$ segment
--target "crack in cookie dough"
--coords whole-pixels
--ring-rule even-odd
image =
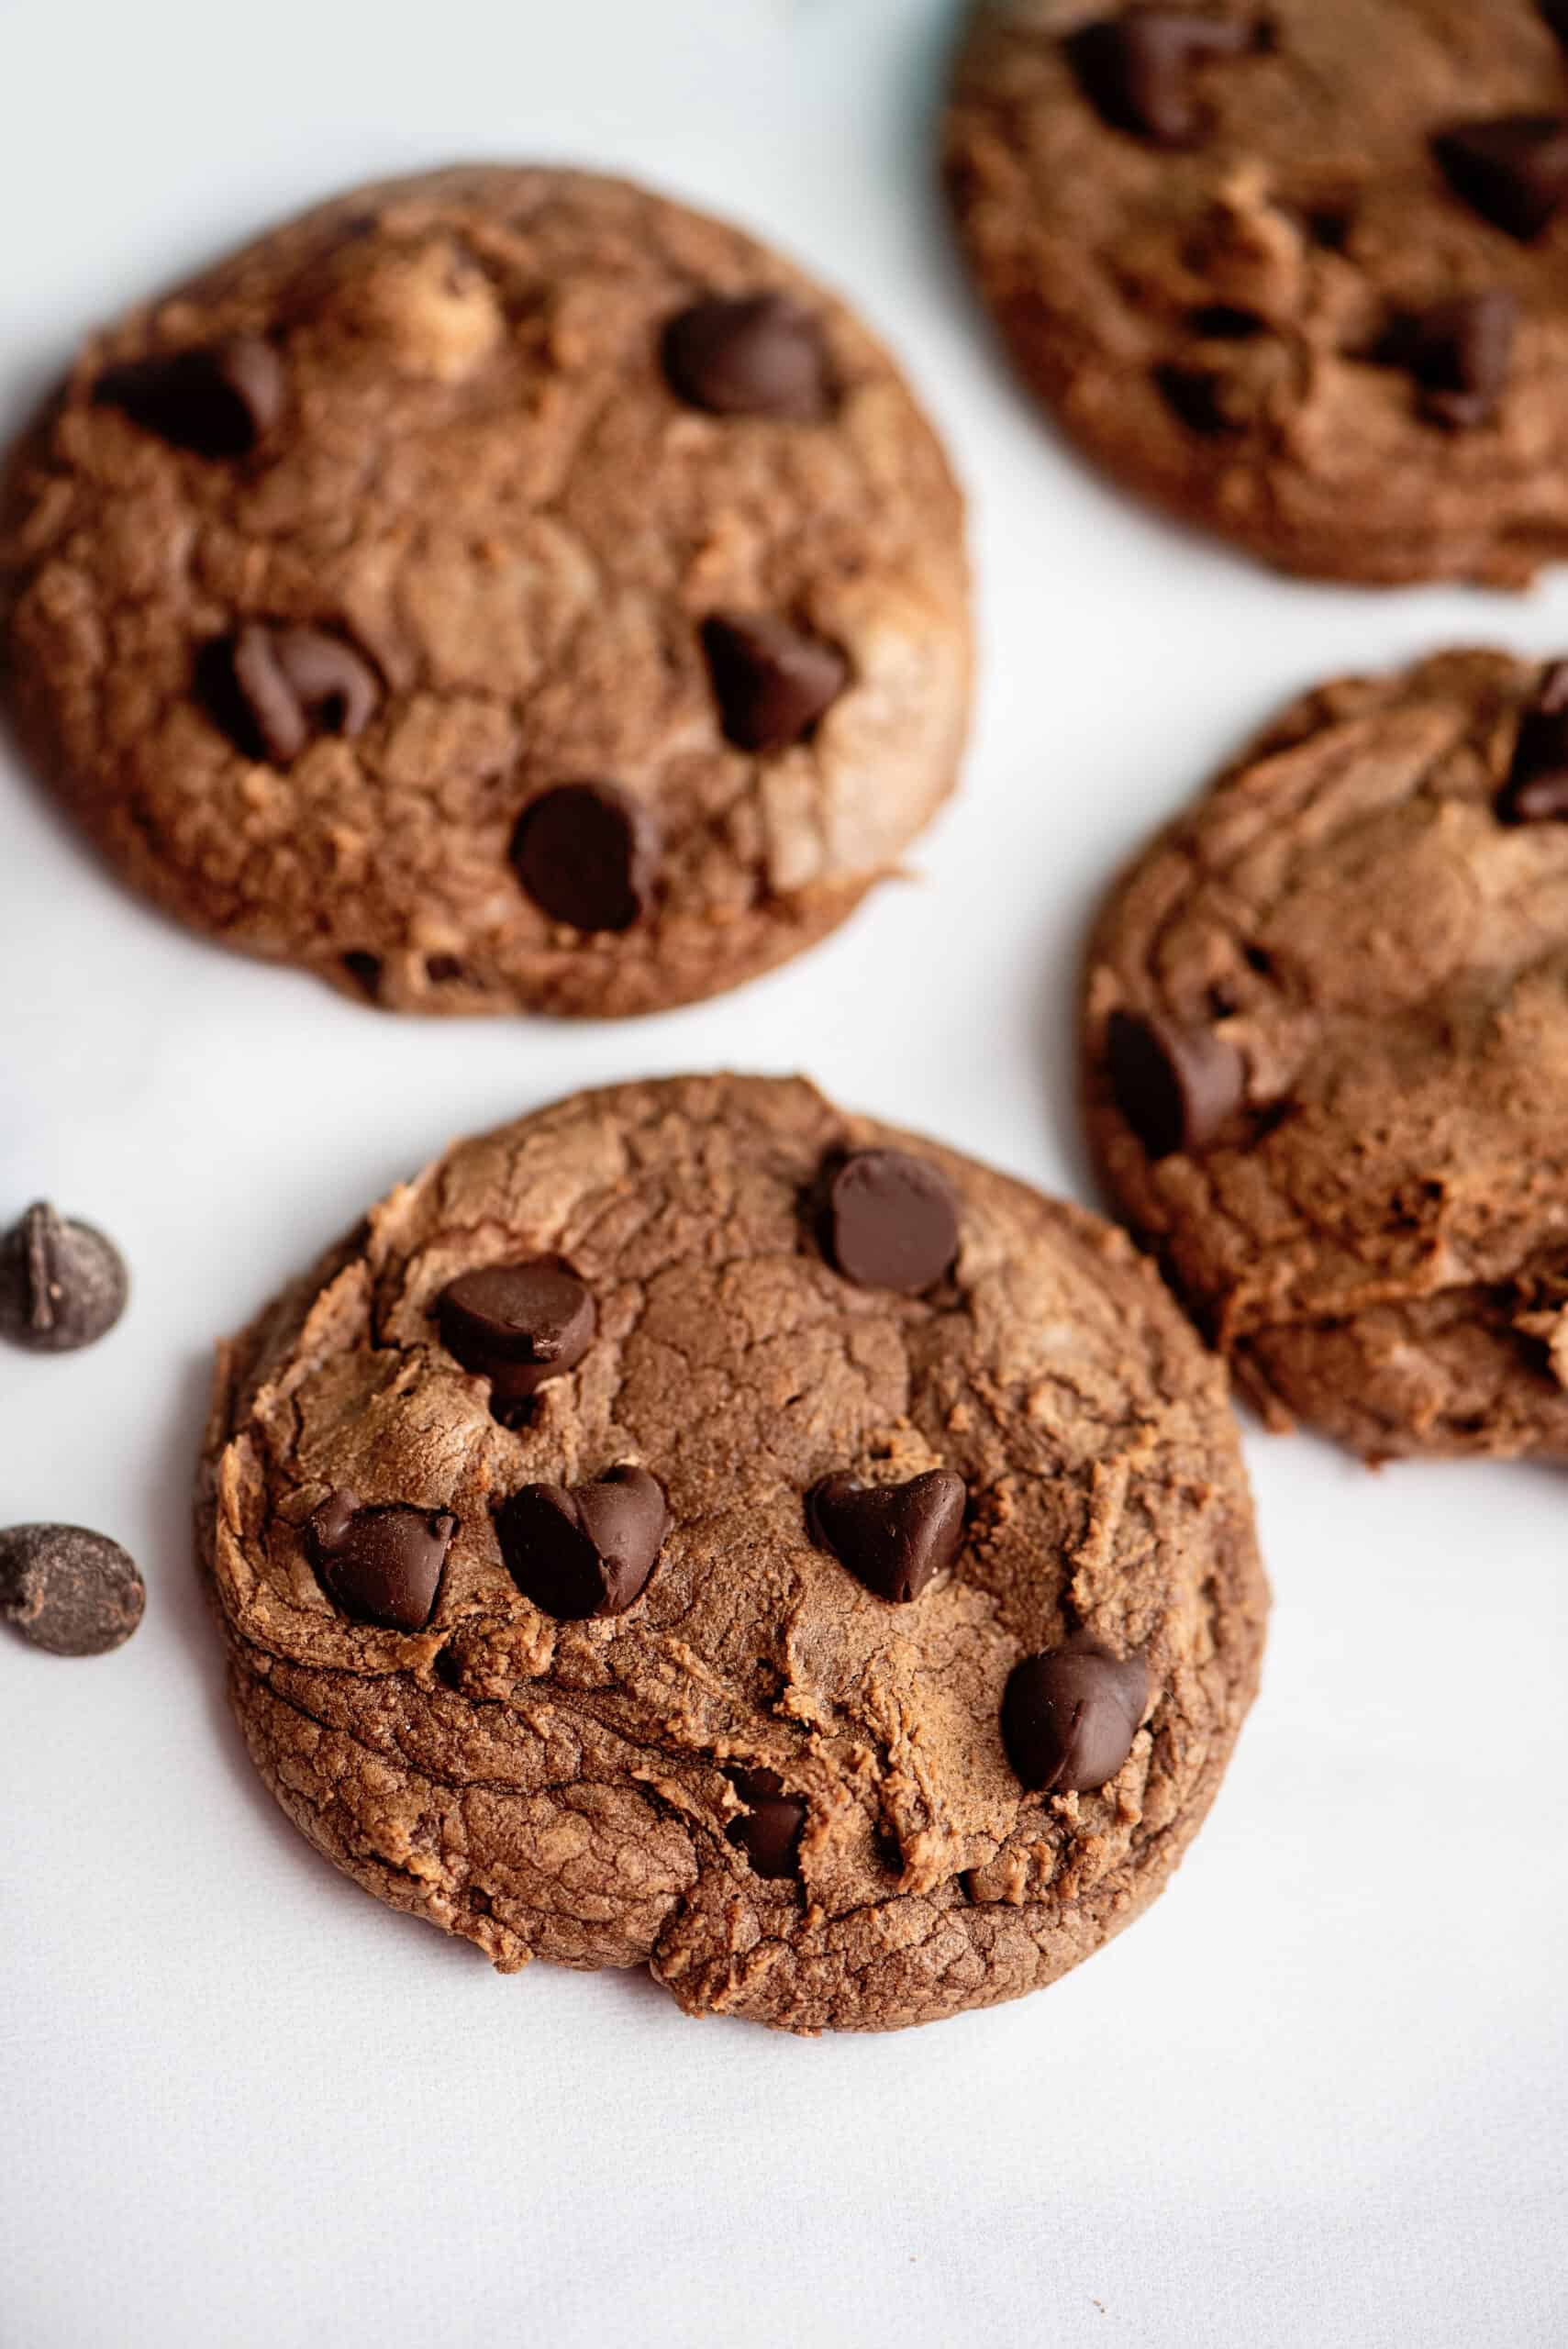
[[[1213,0],[1202,9],[1119,6],[1116,0],[977,0],[957,74],[944,142],[948,185],[973,274],[1022,374],[1072,438],[1123,484],[1284,569],[1380,584],[1450,575],[1515,587],[1568,551],[1568,426],[1561,394],[1568,341],[1562,270],[1568,231],[1568,23],[1556,34],[1537,0]],[[1558,129],[1558,147],[1521,173],[1546,210],[1539,231],[1511,234],[1440,144],[1453,127],[1519,117]],[[1192,25],[1235,38],[1197,53]]]
[[[0,522],[0,598],[9,702],[31,752],[113,863],[167,911],[239,948],[305,965],[348,992],[398,1009],[635,1014],[724,989],[790,956],[834,927],[897,861],[953,785],[967,715],[970,653],[961,499],[939,445],[887,354],[845,307],[746,236],[632,186],[569,171],[459,168],[356,192],[300,218],[95,340],[11,467]],[[817,419],[707,413],[677,395],[660,362],[669,320],[709,294],[787,295],[825,352],[832,402]],[[656,882],[624,930],[568,929],[526,892],[512,855],[520,816],[550,790],[588,782],[626,793],[659,840]],[[249,340],[282,360],[282,406],[241,455],[199,454],[149,426],[146,399],[112,394],[149,352],[228,350]],[[769,747],[747,751],[728,739],[702,631],[713,618],[784,625],[779,660],[798,662],[800,636],[839,664],[828,706],[771,703]],[[314,632],[374,674],[374,703],[262,727],[228,650],[254,626]]]
[[[1091,949],[1086,985],[1086,1084],[1090,1137],[1114,1194],[1194,1313],[1276,1424],[1296,1413],[1372,1458],[1409,1452],[1568,1454],[1568,829],[1559,820],[1515,821],[1509,812],[1538,710],[1555,702],[1557,671],[1484,651],[1447,654],[1390,676],[1337,682],[1297,701],[1132,868],[1105,907]],[[1112,1071],[1114,1023],[1128,1018],[1225,1040],[1239,1074],[1229,1113],[1201,1146],[1152,1154]]]
[[[308,1840],[373,1893],[475,1943],[504,1971],[539,1955],[576,1966],[647,1965],[690,2012],[729,2011],[795,2031],[895,2028],[1024,1993],[1074,1965],[1157,1893],[1206,1812],[1255,1687],[1267,1604],[1225,1380],[1121,1233],[947,1152],[838,1112],[805,1083],[721,1076],[634,1085],[581,1097],[454,1149],[401,1190],[222,1353],[198,1502],[199,1542],[228,1652],[231,1697],[258,1769]],[[622,1613],[558,1622],[528,1598],[505,1566],[495,1515],[525,1486],[573,1488],[628,1464],[656,1477],[670,1520],[653,1570]],[[1013,1774],[999,1727],[1004,1687],[1019,1659],[1080,1635],[1148,1662],[1150,1698],[1118,1768],[1094,1792],[1031,1795]],[[463,1369],[439,1341],[437,1303],[460,1275],[546,1257],[568,1263],[595,1302],[595,1340],[503,1425],[484,1375]],[[958,1257],[921,1295],[857,1284],[823,1253],[822,1185],[849,1152],[913,1156],[956,1204]],[[342,1493],[457,1519],[428,1628],[406,1634],[345,1616],[318,1578],[307,1529],[325,1500]],[[963,1545],[906,1604],[881,1598],[814,1539],[806,1497],[827,1475],[904,1487],[939,1469],[964,1480]],[[735,1831],[762,1784],[805,1810],[784,1875],[758,1872]]]

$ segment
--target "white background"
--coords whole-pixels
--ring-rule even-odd
[[[893,2039],[791,2042],[739,2023],[687,2021],[643,1976],[492,1976],[472,1950],[379,1908],[306,1850],[252,1777],[229,1719],[188,1556],[186,1502],[212,1340],[441,1141],[588,1083],[684,1067],[805,1068],[834,1094],[1082,1197],[1087,1181],[1071,1110],[1072,976],[1090,905],[1118,860],[1284,696],[1323,675],[1465,638],[1568,649],[1568,576],[1520,603],[1457,594],[1362,596],[1273,581],[1126,507],[1053,445],[1008,384],[961,285],[930,189],[929,120],[952,0],[440,0],[428,6],[0,0],[0,217],[5,219],[0,423],[17,422],[88,325],[277,215],[361,177],[469,157],[560,157],[628,170],[739,217],[841,284],[900,349],[949,435],[973,496],[984,672],[967,787],[896,885],[808,961],[721,1003],[631,1026],[399,1023],[188,939],[119,895],[11,765],[0,779],[0,1221],[42,1193],[119,1235],[138,1283],[128,1319],[100,1349],[59,1362],[0,1359],[0,1520],[79,1519],[125,1540],[149,1575],[145,1628],[114,1658],[70,1664],[0,1641],[0,2342],[6,2349],[540,2343],[554,2349],[881,2349],[1555,2343],[1567,2340],[1568,1523],[1561,1476],[1532,1468],[1410,1465],[1374,1476],[1310,1440],[1248,1439],[1277,1609],[1264,1691],[1208,1828],[1168,1896],[1129,1935],[1043,1997]]]

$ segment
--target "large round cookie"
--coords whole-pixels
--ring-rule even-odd
[[[566,171],[473,167],[362,189],[309,214],[94,340],[12,470],[0,561],[9,699],[33,752],[122,874],[181,919],[397,1009],[634,1014],[706,995],[780,963],[834,927],[898,860],[953,784],[965,723],[970,661],[961,501],[939,445],[886,353],[842,306],[743,234],[628,184]]]
[[[1568,544],[1568,6],[1555,0],[1207,0],[1197,6],[1118,7],[1116,0],[980,0],[959,71],[945,146],[951,195],[978,282],[1024,374],[1073,437],[1126,485],[1284,568],[1373,583],[1453,575],[1518,586]]]
[[[945,1151],[837,1111],[806,1083],[718,1076],[628,1085],[576,1097],[452,1151],[401,1190],[223,1353],[198,1513],[239,1720],[258,1768],[306,1837],[370,1891],[473,1941],[505,1972],[539,1955],[580,1968],[646,1965],[689,2011],[728,2011],[793,2030],[896,2028],[1003,1999],[1048,1982],[1093,1951],[1161,1889],[1210,1803],[1255,1685],[1267,1602],[1225,1380],[1122,1233]]]
[[[1568,671],[1466,651],[1385,677],[1339,682],[1299,700],[1123,878],[1098,921],[1087,974],[1087,1100],[1092,1141],[1117,1200],[1241,1378],[1276,1423],[1298,1414],[1371,1458],[1411,1453],[1568,1453]]]

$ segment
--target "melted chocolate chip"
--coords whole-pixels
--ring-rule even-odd
[[[439,1295],[435,1308],[443,1342],[462,1366],[491,1380],[493,1405],[524,1403],[544,1383],[565,1375],[584,1357],[596,1332],[596,1313],[592,1293],[560,1257],[541,1256],[523,1263],[477,1268],[458,1276]]]
[[[1117,1107],[1151,1159],[1200,1151],[1211,1142],[1243,1100],[1244,1069],[1240,1054],[1229,1041],[1205,1027],[1184,1027],[1167,1019],[1117,1010],[1107,1024],[1106,1045],[1109,1080]]]
[[[506,1565],[519,1588],[539,1609],[562,1621],[623,1614],[646,1587],[668,1530],[669,1515],[663,1490],[646,1470],[622,1465],[573,1489],[543,1483],[525,1486],[502,1505],[495,1529]]]
[[[138,425],[175,447],[211,459],[233,459],[248,454],[276,423],[284,407],[285,384],[282,362],[274,349],[258,337],[236,337],[205,346],[111,367],[97,380],[93,395],[98,403],[117,407]]]
[[[359,736],[374,715],[383,696],[380,682],[370,663],[347,642],[317,628],[250,621],[232,637],[205,650],[197,681],[210,714],[243,755],[284,766],[292,763],[316,738],[328,734]]]
[[[400,1504],[361,1505],[350,1490],[340,1486],[313,1513],[307,1527],[308,1544],[319,1581],[339,1611],[355,1620],[410,1633],[425,1630],[433,1613],[447,1553],[459,1522],[452,1514]]]
[[[796,1873],[799,1841],[806,1819],[806,1806],[800,1798],[784,1794],[778,1776],[768,1769],[737,1774],[733,1784],[750,1808],[746,1815],[732,1821],[726,1831],[728,1842],[744,1852],[753,1872],[768,1880],[783,1880]]]
[[[1112,1779],[1129,1756],[1149,1695],[1149,1668],[1140,1655],[1119,1658],[1100,1644],[1084,1641],[1024,1660],[1010,1675],[1002,1704],[1002,1734],[1013,1769],[1026,1788],[1043,1792],[1094,1791]]]
[[[959,1249],[958,1215],[953,1193],[942,1175],[928,1163],[895,1149],[875,1148],[852,1152],[838,1163],[828,1185],[828,1245],[839,1271],[859,1286],[884,1287],[912,1297],[930,1288],[951,1268]]]
[[[650,909],[661,856],[659,836],[652,816],[635,797],[614,784],[582,783],[555,786],[529,803],[517,821],[510,855],[523,890],[550,918],[586,932],[622,932],[631,928]]]
[[[1430,420],[1452,429],[1473,429],[1494,419],[1509,379],[1519,314],[1518,302],[1510,291],[1498,287],[1450,300],[1399,323],[1389,339],[1388,356],[1409,369],[1420,387],[1420,409]]]
[[[1434,137],[1436,157],[1454,191],[1485,218],[1522,242],[1540,237],[1568,198],[1568,117],[1522,115],[1459,124]]]
[[[1209,61],[1243,55],[1260,46],[1263,37],[1254,23],[1188,10],[1153,6],[1132,10],[1120,17],[1090,24],[1068,39],[1067,53],[1085,95],[1108,125],[1172,149],[1192,146],[1205,135],[1209,118],[1195,88],[1195,69]]]
[[[807,1519],[814,1542],[835,1556],[873,1594],[895,1605],[912,1602],[955,1560],[962,1544],[967,1492],[963,1480],[950,1471],[930,1471],[896,1486],[867,1487],[842,1472],[820,1481],[808,1495]]]
[[[848,660],[836,645],[775,618],[714,615],[704,625],[703,640],[726,739],[752,753],[778,751],[804,740],[842,692],[851,674]]]
[[[92,1225],[62,1219],[48,1202],[37,1202],[0,1241],[0,1336],[32,1352],[68,1352],[94,1343],[116,1325],[124,1309],[129,1288],[125,1263],[112,1242]]]
[[[736,299],[712,298],[695,305],[673,319],[664,333],[664,370],[674,391],[688,403],[714,414],[731,417],[749,416],[799,422],[820,421],[831,405],[827,355],[818,321],[785,295],[767,294]]]
[[[105,1653],[118,1646],[136,1630],[144,1610],[145,1590],[140,1573],[128,1553],[108,1538],[81,1527],[32,1523],[0,1531],[0,1615],[34,1645],[54,1654],[78,1656]]]
[[[1548,672],[1536,700],[1521,719],[1509,774],[1494,805],[1498,819],[1510,825],[1568,821],[1568,662],[1561,662]]]

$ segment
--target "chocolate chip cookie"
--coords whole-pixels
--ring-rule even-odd
[[[1141,858],[1106,907],[1092,945],[1087,981],[1087,1104],[1092,1140],[1112,1191],[1212,1339],[1275,1425],[1298,1415],[1371,1459],[1409,1453],[1568,1456],[1568,668],[1463,651],[1389,676],[1337,683],[1301,699]]]
[[[980,0],[959,69],[945,144],[951,194],[975,276],[1024,375],[1073,438],[1127,486],[1288,570],[1378,584],[1450,575],[1515,587],[1568,551],[1568,6],[1549,0],[1202,0],[1202,6],[1117,5],[1117,0]]]
[[[310,213],[95,340],[12,468],[0,542],[0,612],[10,704],[34,755],[121,874],[175,916],[238,947],[306,966],[354,995],[399,1010],[640,1013],[730,987],[822,937],[893,867],[953,784],[965,724],[970,658],[961,501],[940,449],[888,355],[842,305],[745,235],[633,186],[567,171],[473,167],[366,188]]]
[[[452,1150],[398,1192],[223,1353],[197,1508],[240,1724],[261,1775],[309,1841],[371,1891],[474,1943],[505,1972],[538,1955],[580,1968],[646,1965],[688,2011],[728,2011],[791,2030],[897,2028],[1012,1997],[1051,1980],[1121,1927],[1159,1891],[1207,1809],[1255,1686],[1267,1603],[1225,1379],[1123,1234],[936,1146],[838,1112],[806,1083],[723,1076],[636,1084],[580,1097]]]

